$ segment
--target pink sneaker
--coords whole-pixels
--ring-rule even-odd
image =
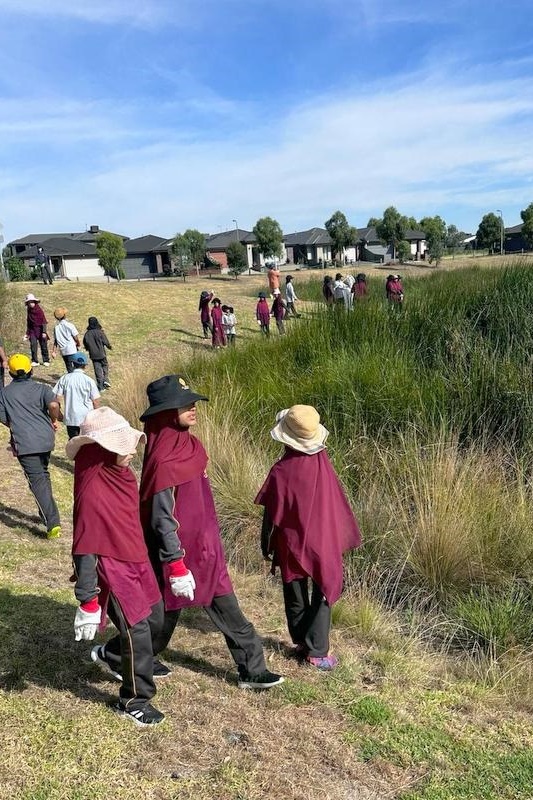
[[[311,665],[320,670],[325,671],[330,671],[336,668],[339,662],[337,657],[333,655],[325,655],[327,656],[315,657],[307,656],[307,662]]]

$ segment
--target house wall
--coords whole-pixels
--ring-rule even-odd
[[[126,278],[132,278],[145,277],[148,275],[157,271],[154,256],[150,253],[134,255],[129,256],[122,261],[121,265],[124,271]]]
[[[98,258],[89,256],[83,257],[75,257],[63,256],[63,273],[64,277],[74,280],[78,278],[85,278],[100,277],[104,275],[104,271],[98,262]]]

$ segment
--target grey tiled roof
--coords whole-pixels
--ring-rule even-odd
[[[208,250],[215,249],[224,249],[232,242],[238,241],[242,243],[255,243],[255,238],[252,232],[241,229],[233,229],[231,230],[206,236],[206,246]]]
[[[47,239],[43,244],[45,252],[48,256],[96,256],[96,248],[93,244],[68,239],[61,237]],[[17,255],[23,259],[35,258],[37,251],[37,245],[28,248],[23,252]]]
[[[151,252],[155,249],[159,248],[169,240],[155,235],[146,235],[137,238],[128,240],[129,241],[124,242],[124,248],[127,254],[135,254]]]
[[[284,241],[287,246],[297,246],[331,245],[332,241],[331,238],[326,229],[317,227],[315,227],[308,230],[294,233],[284,236]]]

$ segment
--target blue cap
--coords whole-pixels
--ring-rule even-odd
[[[78,352],[71,356],[71,360],[75,365],[80,366],[84,366],[88,364],[88,358],[83,352]]]

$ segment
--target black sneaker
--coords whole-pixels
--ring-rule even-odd
[[[104,381],[103,384],[103,388],[106,389],[111,387],[111,385],[109,381]]]
[[[165,717],[164,714],[148,703],[141,709],[133,709],[129,710],[119,701],[110,707],[113,711],[123,717],[129,719],[137,725],[142,726],[156,725],[164,721]]]
[[[96,663],[105,668],[117,681],[122,682],[122,675],[116,671],[110,666],[105,657],[105,645],[93,647],[91,651],[91,660]]]
[[[153,665],[153,677],[157,679],[162,678],[166,678],[172,674],[172,670],[167,666],[158,660],[154,658]]]
[[[238,682],[238,687],[245,689],[255,689],[253,690],[267,689],[271,688],[284,682],[284,677],[267,670],[257,675],[240,675]]]

